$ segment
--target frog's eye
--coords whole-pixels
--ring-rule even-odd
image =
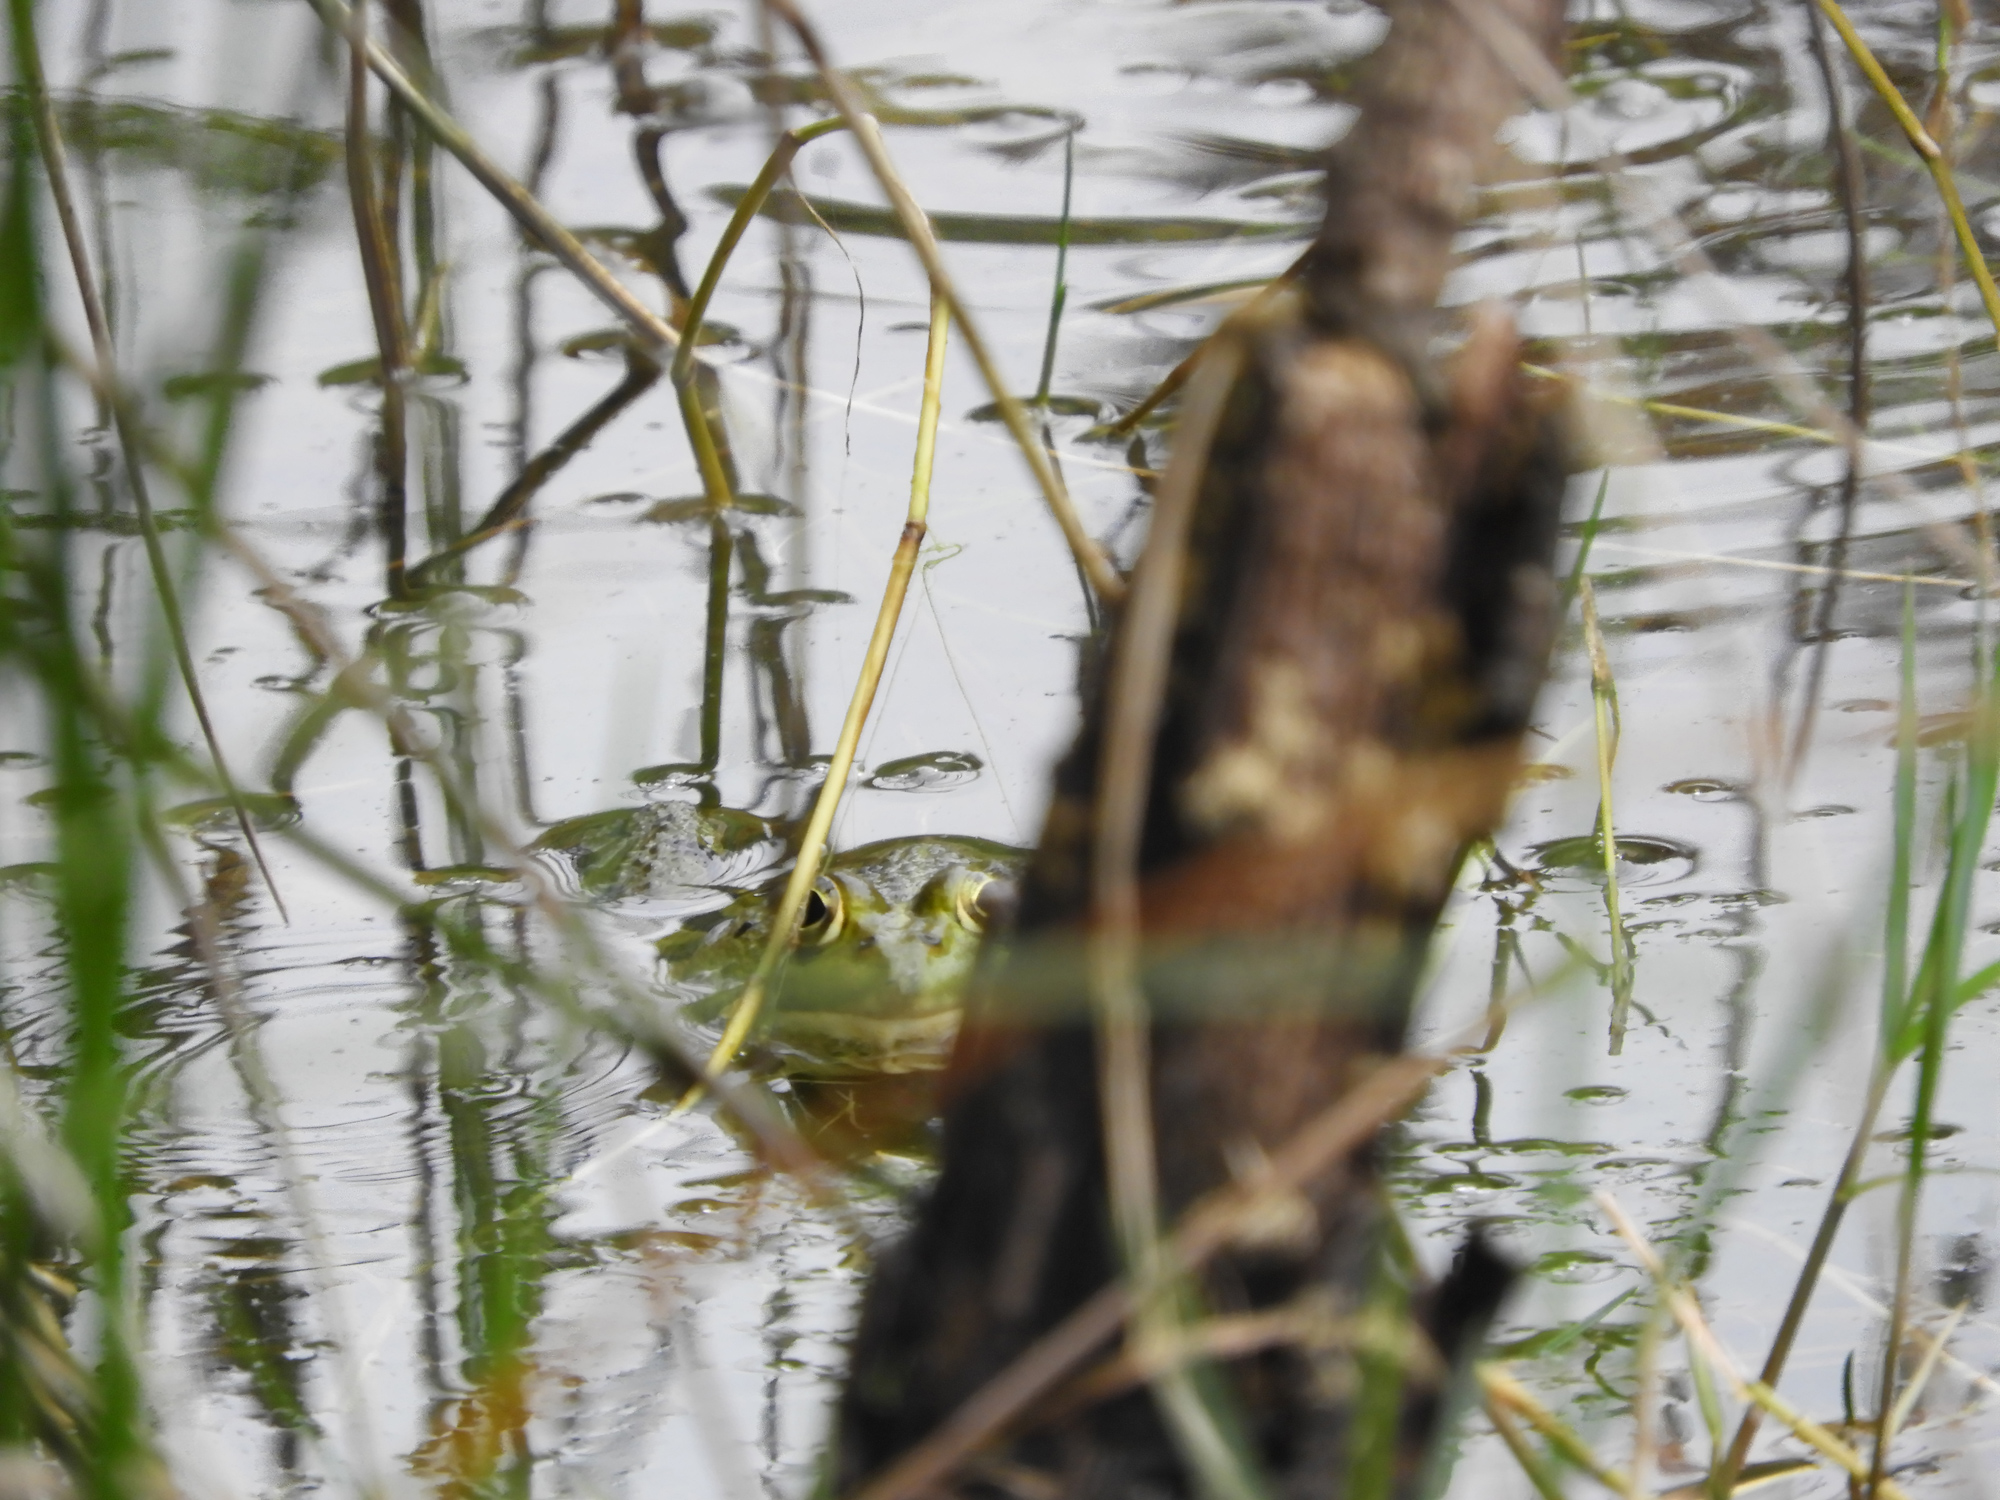
[[[800,942],[807,945],[822,945],[836,939],[844,925],[844,902],[839,885],[828,877],[820,876],[807,896],[801,915]]]
[[[975,933],[983,932],[991,925],[1004,922],[1011,913],[1015,904],[1016,890],[1013,882],[984,874],[968,874],[961,877],[956,884],[954,903],[954,917],[964,928]]]

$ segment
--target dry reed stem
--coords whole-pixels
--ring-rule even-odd
[[[1171,1369],[1201,1362],[1234,1360],[1274,1347],[1292,1347],[1315,1351],[1364,1350],[1393,1356],[1404,1370],[1433,1381],[1448,1375],[1433,1343],[1412,1325],[1371,1316],[1340,1317],[1323,1297],[1309,1297],[1256,1313],[1216,1315],[1181,1323],[1173,1333],[1141,1348],[1131,1345],[1092,1368],[1063,1389],[1059,1398],[1063,1411],[1076,1410],[1109,1399],[1141,1384],[1152,1382]]]
[[[177,590],[153,509],[138,438],[142,425],[126,404],[113,404],[113,420],[149,568],[166,626],[175,663],[219,782],[280,919],[289,926],[288,910],[274,881],[246,803],[219,740],[193,658]],[[104,383],[117,383],[116,354],[69,181],[67,156],[32,30],[18,66],[28,87],[41,154],[92,344],[94,360]],[[198,510],[203,508],[204,496],[193,496]]]
[[[1599,536],[1594,545],[1599,549],[1610,548],[1645,559],[1668,563],[1691,563],[1823,577],[1837,576],[1843,580],[1903,584],[1944,589],[1959,593],[1982,587],[1977,581],[1954,577],[1915,577],[1905,573],[1890,573],[1844,568],[1837,571],[1823,566],[1768,559],[1739,557],[1727,554],[1656,548]]]
[[[819,34],[791,0],[764,0],[794,32],[813,63],[829,98],[852,131],[929,279],[934,294],[945,301],[1011,435],[1024,456],[1078,564],[1100,598],[1113,605],[1124,599],[1125,582],[1101,547],[1088,535],[1043,444],[1033,435],[1023,403],[1011,393],[986,340],[945,265],[927,216],[916,202],[889,155],[873,117],[847,77],[835,67]],[[316,4],[339,3],[335,0],[311,0]]]
[[[1565,1500],[1560,1481],[1531,1447],[1515,1422],[1511,1410],[1482,1388],[1482,1406],[1490,1422],[1542,1500]]]
[[[1916,116],[1852,24],[1837,0],[1814,0],[1819,10],[1831,21],[1867,81],[1888,108],[1932,176],[1996,334],[2000,339],[2000,287],[1996,286],[1962,202],[1949,159]]]
[[[1961,1303],[1950,1309],[1943,1327],[1934,1334],[1922,1333],[1927,1345],[1918,1367],[1891,1409],[1886,1429],[1886,1438],[1891,1439],[1901,1430],[1945,1354],[1948,1341],[1966,1314],[1968,1303]],[[1920,1334],[1920,1330],[1911,1329],[1911,1334]]]
[[[345,1279],[337,1273],[338,1261],[309,1186],[316,1178],[302,1160],[283,1112],[284,1100],[257,1045],[258,1018],[245,1002],[240,974],[224,957],[217,913],[207,899],[195,901],[183,869],[154,828],[141,835],[155,869],[185,915],[195,953],[209,979],[233,1063],[277,1163],[279,1178],[305,1249],[305,1266],[319,1286],[313,1303],[331,1351],[351,1440],[361,1448],[361,1462],[355,1464],[345,1448],[336,1456],[327,1444],[321,1450],[356,1470],[359,1490],[367,1496],[386,1493],[363,1379],[346,1313]]]
[[[1609,1190],[1598,1189],[1592,1197],[1655,1282],[1687,1338],[1692,1352],[1724,1375],[1740,1399],[1763,1409],[1790,1429],[1794,1436],[1837,1464],[1854,1479],[1869,1481],[1872,1467],[1852,1447],[1790,1405],[1763,1381],[1745,1377],[1715,1336],[1691,1291],[1670,1279],[1661,1259]],[[1907,1492],[1886,1477],[1876,1475],[1874,1488],[1888,1500],[1909,1500]]]
[[[1525,1388],[1502,1364],[1489,1362],[1479,1365],[1477,1373],[1482,1393],[1489,1405],[1519,1415],[1546,1438],[1566,1460],[1594,1478],[1600,1485],[1627,1500],[1650,1500],[1630,1475],[1604,1464],[1581,1438]]]
[[[369,38],[364,46],[368,66],[459,162],[521,225],[531,237],[576,276],[653,350],[673,349],[680,335],[611,274],[530,192],[487,155],[446,110],[432,99],[378,43]],[[344,0],[307,0],[331,32],[349,35],[350,11]]]
[[[919,551],[926,533],[949,320],[948,303],[934,291],[909,507],[873,630],[828,769],[803,832],[796,859],[771,922],[769,935],[755,970],[731,1009],[724,1031],[698,1079],[677,1104],[679,1110],[689,1109],[701,1096],[703,1089],[730,1065],[759,1018],[771,984],[795,940],[798,921],[816,879],[836,809],[851,772],[859,740],[876,695]]]

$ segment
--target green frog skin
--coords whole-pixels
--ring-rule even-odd
[[[784,847],[779,827],[771,821],[740,810],[681,802],[657,802],[580,816],[551,825],[534,843],[533,849],[556,857],[584,899],[596,902],[681,895],[707,888],[735,886],[761,874],[782,856]]]
[[[875,842],[828,859],[802,912],[799,940],[767,1009],[760,1037],[776,1056],[780,1071],[800,1078],[859,1078],[936,1070],[947,1060],[968,979],[985,931],[1010,907],[1013,885],[1028,856],[1019,850],[987,840],[953,837],[912,837]],[[690,922],[658,944],[670,987],[687,998],[689,1019],[720,1026],[763,953],[783,879]]]

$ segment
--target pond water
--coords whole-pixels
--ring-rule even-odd
[[[265,247],[222,508],[421,728],[486,816],[458,810],[233,561],[189,565],[194,650],[224,743],[247,782],[293,793],[298,822],[264,838],[281,917],[225,818],[189,808],[174,853],[219,904],[241,996],[218,997],[164,888],[147,890],[122,1032],[137,1086],[128,1155],[145,1372],[177,1483],[198,1497],[309,1490],[798,1496],[809,1486],[867,1246],[925,1170],[920,1151],[877,1158],[833,1208],[771,1173],[712,1109],[680,1114],[648,1054],[465,955],[464,934],[539,960],[557,944],[494,865],[560,819],[666,801],[796,818],[819,782],[860,663],[907,501],[927,313],[923,282],[851,140],[813,141],[795,173],[816,214],[755,223],[715,298],[717,392],[744,505],[712,523],[667,383],[632,392],[608,313],[441,154],[409,214],[427,368],[409,400],[409,560],[463,540],[540,455],[525,521],[461,553],[418,598],[394,597],[378,520],[376,351],[338,147],[344,73],[307,6],[268,0],[79,0],[43,9],[44,42],[128,374],[158,425],[192,444],[241,245]],[[1528,776],[1493,857],[1470,866],[1440,945],[1419,1037],[1449,1043],[1505,992],[1547,981],[1401,1128],[1392,1179],[1424,1257],[1440,1265],[1475,1218],[1532,1272],[1498,1330],[1543,1398],[1623,1455],[1645,1278],[1587,1195],[1600,1187],[1692,1259],[1719,1335],[1746,1365],[1759,1360],[1847,1146],[1872,1058],[1906,572],[1915,609],[1925,921],[1940,861],[1932,831],[1983,624],[1974,518],[2000,412],[1993,331],[1962,268],[1941,287],[1937,198],[1885,112],[1844,72],[1868,185],[1870,457],[1836,594],[1843,450],[1756,423],[1804,423],[1739,333],[1760,328],[1844,403],[1846,238],[1825,143],[1830,109],[1799,4],[1583,0],[1572,9],[1573,118],[1533,111],[1511,126],[1519,177],[1487,195],[1449,297],[1512,300],[1535,352],[1588,384],[1601,461],[1572,491],[1572,542],[1601,498],[1588,560],[1622,712],[1613,804],[1634,982],[1615,1049],[1590,666],[1572,629],[1543,696]],[[1134,556],[1166,430],[1108,443],[1090,429],[1140,399],[1229,306],[1296,256],[1317,212],[1314,153],[1349,121],[1342,94],[1385,23],[1360,0],[1067,0],[1010,6],[879,0],[824,10],[828,43],[863,83],[1015,390],[1032,392],[1045,357],[1065,191],[1072,205],[1049,434],[1089,530]],[[1031,843],[1050,763],[1071,733],[1083,588],[960,343],[948,364],[930,533],[833,846],[925,833]],[[754,12],[653,10],[638,64],[655,113],[635,121],[603,47],[611,4],[435,0],[422,14],[455,115],[654,307],[698,274],[779,124],[820,113],[812,72],[789,51],[767,68]],[[1983,1290],[2000,1210],[1999,1000],[1976,999],[1955,1020],[1917,1240],[1923,1306],[1971,1298],[1899,1449],[1913,1490],[1957,1493],[1987,1468],[2000,1337]],[[67,1047],[62,961],[30,866],[50,857],[45,748],[27,706],[0,719],[0,1025],[30,1098],[53,1086]],[[73,388],[80,613],[119,682],[158,672],[159,627],[110,436]],[[1809,1415],[1836,1421],[1850,1354],[1867,1409],[1893,1255],[1893,1192],[1859,1200],[1784,1385]],[[1962,190],[1975,223],[2000,207],[2000,32],[1980,20],[1955,52]],[[1673,205],[1721,274],[1720,290],[1679,270],[1581,153],[1593,134],[1626,155],[1618,170]],[[645,982],[652,941],[719,899],[683,886],[599,904],[591,928]],[[1927,6],[1878,4],[1862,29],[1914,100],[1927,97],[1937,21]],[[1662,1477],[1703,1446],[1681,1354],[1665,1354]],[[1454,1494],[1529,1493],[1497,1445],[1462,1466]],[[2000,890],[1980,875],[1968,967],[2000,955]],[[664,234],[634,141],[649,124],[684,235]],[[1909,1088],[1897,1085],[1869,1171],[1897,1171]],[[777,843],[745,854],[727,884],[777,868]],[[1797,1496],[1840,1492],[1826,1470],[1782,1481]],[[260,1108],[246,1059],[255,1045],[277,1103]],[[342,873],[327,850],[370,872],[401,905]]]

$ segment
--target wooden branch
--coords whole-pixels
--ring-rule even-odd
[[[1088,695],[1084,732],[1063,764],[1010,949],[988,966],[954,1061],[941,1177],[908,1238],[886,1254],[868,1291],[839,1421],[843,1489],[892,1464],[1120,1271],[1107,1208],[1097,1048],[1082,948],[1101,941],[1118,857],[1135,867],[1159,1209],[1169,1220],[1245,1174],[1399,1050],[1418,967],[1465,848],[1499,822],[1556,621],[1552,553],[1567,464],[1556,424],[1518,373],[1517,343],[1506,315],[1482,310],[1454,359],[1434,365],[1438,297],[1456,231],[1497,160],[1496,130],[1518,103],[1516,84],[1447,0],[1403,0],[1364,88],[1357,126],[1330,155],[1328,218],[1294,290],[1270,298],[1219,342],[1241,363],[1201,455],[1175,454],[1196,489],[1187,525],[1156,525],[1175,585],[1154,626],[1138,586],[1110,641],[1108,682]],[[1376,1193],[1366,1150],[1316,1180],[1208,1263],[1196,1290],[1216,1315],[1254,1315],[1317,1293],[1353,1309],[1373,1253]],[[1028,1492],[1082,1496],[1193,1493],[1167,1428],[1143,1391],[1088,1405],[1069,1398],[1018,1421],[953,1481],[958,1493]],[[1351,1465],[1349,1352],[1278,1340],[1223,1363],[1248,1448],[1280,1494],[1340,1494]],[[1553,0],[1489,0],[1552,54],[1562,19]],[[1134,856],[1105,835],[1105,807],[1144,791]],[[1433,1393],[1410,1391],[1402,1464],[1413,1481]],[[1446,1322],[1477,1324],[1498,1292],[1489,1259],[1479,1265],[1480,1292]],[[1121,675],[1168,644],[1164,680],[1150,697]]]

